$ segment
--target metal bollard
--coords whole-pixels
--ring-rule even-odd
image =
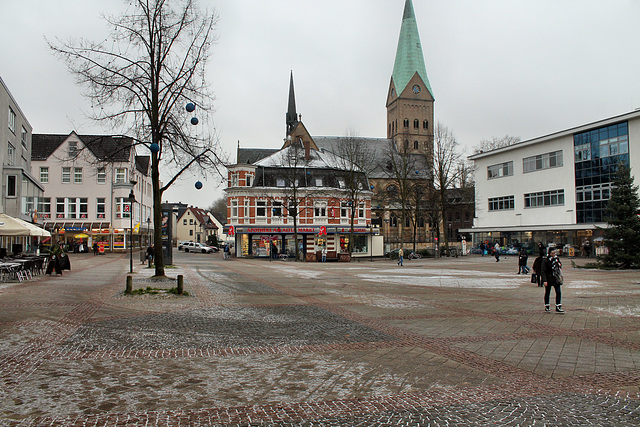
[[[184,294],[183,293],[183,286],[184,284],[183,275],[178,275],[177,278],[177,293],[180,295]]]

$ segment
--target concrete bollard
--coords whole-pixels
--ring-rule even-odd
[[[180,295],[184,294],[183,293],[184,279],[183,275],[178,275],[177,278],[177,293]]]
[[[131,294],[133,290],[133,277],[130,275],[128,275],[126,279],[126,288],[125,293],[127,294]]]

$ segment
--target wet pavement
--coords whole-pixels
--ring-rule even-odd
[[[563,314],[543,313],[542,289],[530,283],[529,276],[517,275],[517,258],[464,257],[405,261],[404,268],[389,260],[364,260],[347,263],[311,263],[241,259],[223,260],[221,255],[175,253],[176,268],[166,269],[170,279],[182,274],[188,295],[123,295],[130,259],[125,255],[71,255],[72,270],[61,277],[40,276],[23,283],[0,283],[0,426],[230,426],[390,426],[577,425],[612,426],[640,424],[640,272],[602,271],[572,267],[572,260],[564,259]],[[134,288],[175,287],[175,280],[155,282],[150,278],[154,271],[138,263],[135,256]]]

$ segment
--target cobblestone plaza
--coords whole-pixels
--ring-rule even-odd
[[[564,314],[543,312],[542,289],[530,283],[529,276],[517,275],[517,257],[507,257],[497,263],[490,257],[411,260],[399,268],[394,261],[365,259],[349,263],[306,263],[245,259],[222,260],[222,254],[174,254],[176,268],[166,269],[169,276],[183,275],[187,295],[123,295],[130,260],[125,255],[71,255],[72,270],[61,277],[39,276],[23,283],[0,283],[0,425],[15,426],[174,426],[281,425],[285,426],[492,425],[549,426],[582,425],[609,426],[640,425],[640,274],[636,271],[599,271],[571,267],[571,260],[565,259]],[[154,271],[135,262],[134,288],[175,286],[174,282],[156,284],[150,278]]]

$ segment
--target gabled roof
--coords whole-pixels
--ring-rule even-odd
[[[133,148],[133,138],[124,136],[98,135],[77,135],[74,131],[69,134],[32,134],[32,160],[47,160],[61,144],[74,134],[96,158],[101,161],[118,162],[125,162],[129,161],[131,149]]]
[[[198,222],[198,223],[203,225],[211,223],[214,226],[211,228],[217,228],[210,218],[207,212],[203,209],[195,207],[190,206],[182,212],[182,214],[178,216],[178,221],[181,220],[184,215],[189,211],[190,211]]]
[[[395,88],[398,95],[402,93],[413,76],[417,73],[425,84],[429,92],[434,99],[433,92],[428,79],[416,20],[411,0],[406,0],[401,28],[392,77]]]

